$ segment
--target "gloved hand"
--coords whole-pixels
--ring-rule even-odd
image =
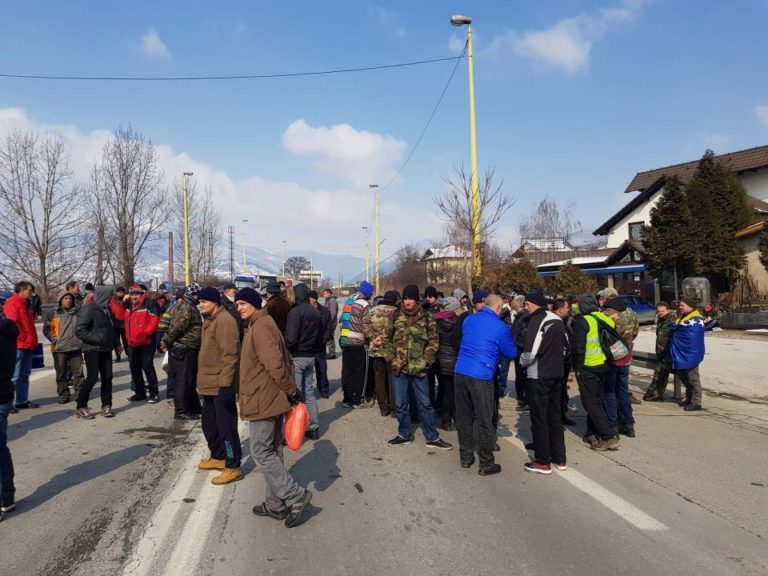
[[[291,406],[295,406],[297,404],[301,401],[301,398],[297,391],[292,395],[288,396],[288,400]]]

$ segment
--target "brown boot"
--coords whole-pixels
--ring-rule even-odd
[[[226,461],[222,459],[221,460],[210,458],[206,460],[199,463],[198,468],[201,470],[224,470]]]
[[[243,475],[240,468],[224,468],[223,472],[218,476],[214,477],[211,481],[213,485],[224,485],[240,479]]]

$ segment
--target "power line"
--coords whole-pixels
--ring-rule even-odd
[[[395,175],[384,186],[380,188],[380,193],[385,190],[398,178],[412,157],[421,142],[438,110],[457,70],[459,62],[463,59],[467,51],[468,42],[465,42],[464,48],[461,54],[457,57],[455,57],[456,61],[451,73],[433,109],[416,142],[403,163]]]
[[[90,76],[23,74],[0,73],[0,78],[7,78],[29,80],[70,81],[143,81],[150,82],[173,81],[217,81],[269,79],[308,76],[315,76],[383,70],[423,65],[455,60],[458,62],[464,56],[464,52],[459,56],[455,56],[391,64],[313,71],[309,71],[263,74],[214,75],[208,76],[157,76],[153,77],[141,76]]]

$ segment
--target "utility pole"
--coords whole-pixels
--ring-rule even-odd
[[[229,254],[230,266],[229,264],[230,272],[230,279],[234,282],[235,275],[234,272],[234,226],[228,226],[229,242]]]
[[[285,252],[286,240],[282,240],[281,247],[282,272],[282,277],[285,278],[285,255],[284,257]]]
[[[246,246],[245,224],[248,223],[248,219],[242,219],[242,245],[243,267],[243,274],[247,274]]]
[[[173,233],[172,231],[168,233],[168,260],[169,264],[168,271],[168,278],[169,282],[174,283],[174,252]]]
[[[213,229],[209,227],[208,238],[208,252],[209,250],[208,259],[207,274],[208,278],[207,283],[210,283],[214,275],[215,269],[214,257],[213,250]]]
[[[380,295],[380,190],[378,184],[372,184],[368,186],[375,190],[375,294]]]
[[[189,226],[188,203],[188,190],[189,178],[194,174],[191,172],[184,172],[183,205],[184,227],[185,266],[185,282],[187,286],[191,284],[191,272],[190,251]]]
[[[369,254],[368,231],[368,227],[363,225],[362,229],[365,234],[365,245],[364,249],[365,269],[364,278],[367,283],[369,280]]]

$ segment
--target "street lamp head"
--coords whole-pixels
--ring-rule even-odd
[[[375,189],[380,187],[379,186],[378,184],[377,184],[369,184],[369,188]]]
[[[472,21],[470,17],[462,15],[455,15],[450,18],[450,23],[454,26],[460,27],[466,25],[471,25]]]
[[[191,177],[193,174],[193,172],[184,172],[183,175],[189,177]]]

